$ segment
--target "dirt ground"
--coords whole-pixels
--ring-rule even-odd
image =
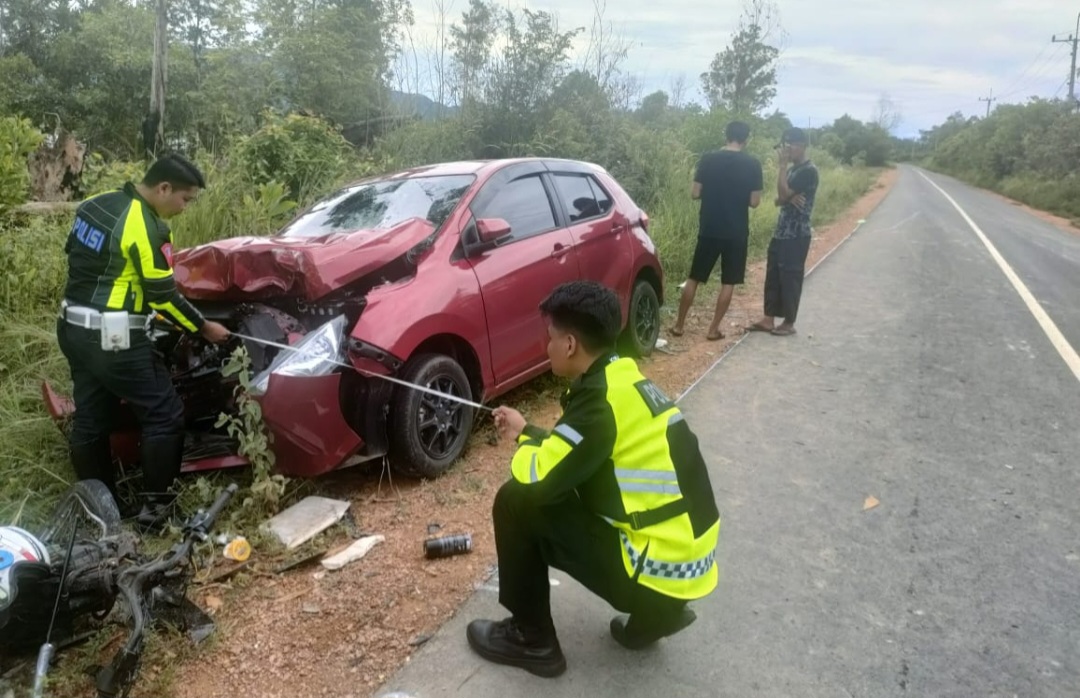
[[[997,198],[1021,209],[1025,212],[1043,221],[1056,226],[1067,232],[1076,235],[1080,235],[1080,220],[1075,221],[1041,210],[1035,209],[1021,202],[1017,201],[995,192],[988,192]]]
[[[507,478],[511,444],[494,442],[489,418],[481,422],[466,454],[447,476],[433,482],[380,479],[379,466],[345,471],[320,484],[321,494],[350,500],[359,532],[383,534],[386,540],[361,561],[336,572],[322,572],[317,563],[275,575],[279,561],[260,561],[255,557],[245,572],[225,581],[199,586],[191,594],[199,604],[212,610],[219,625],[218,637],[188,658],[148,657],[143,666],[147,680],[162,672],[174,673],[173,690],[178,698],[224,698],[233,696],[358,698],[373,694],[494,570],[495,556],[489,507],[496,489]],[[703,339],[712,313],[713,293],[700,293],[683,338],[668,334],[681,280],[669,279],[663,337],[669,344],[642,363],[644,371],[672,396],[681,394],[735,342],[760,311],[764,270],[759,262],[749,269],[747,284],[738,291],[724,326],[725,340],[711,343]],[[875,188],[832,225],[816,231],[808,265],[814,264],[840,243],[885,196],[898,174],[892,169],[883,174]],[[549,427],[557,417],[557,404],[551,398],[554,381],[541,379],[507,398],[533,422]],[[472,533],[473,553],[431,562],[424,558],[422,547],[430,524],[440,524],[439,534]],[[339,525],[334,543],[347,544],[351,537]]]

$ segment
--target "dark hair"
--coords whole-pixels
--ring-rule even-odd
[[[740,121],[733,121],[726,126],[725,133],[726,139],[729,144],[733,142],[745,145],[749,139],[751,131],[750,127],[747,123]]]
[[[598,283],[590,281],[574,281],[559,285],[540,305],[541,312],[550,319],[553,326],[576,337],[591,355],[613,350],[621,328],[621,312],[619,299],[613,291]]]
[[[782,142],[786,144],[807,145],[809,141],[807,135],[804,130],[796,127],[791,127],[784,131],[782,138]]]
[[[162,157],[152,164],[144,176],[142,184],[152,187],[164,182],[169,184],[178,189],[205,188],[205,180],[203,175],[195,165],[183,156],[176,154],[170,154]]]

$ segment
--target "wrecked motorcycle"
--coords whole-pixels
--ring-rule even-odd
[[[185,630],[196,643],[213,633],[214,623],[185,596],[191,576],[191,555],[194,544],[207,540],[216,520],[238,488],[231,483],[206,510],[199,510],[182,525],[182,538],[167,551],[151,559],[138,553],[138,537],[122,528],[118,507],[105,485],[95,479],[76,482],[61,501],[48,526],[36,535],[15,526],[0,527],[0,655],[29,653],[40,646],[34,680],[34,697],[43,696],[44,681],[53,653],[89,638],[92,621],[103,621],[111,614],[124,620],[130,632],[110,663],[96,671],[96,687],[99,698],[126,698],[138,675],[147,629],[158,621]]]

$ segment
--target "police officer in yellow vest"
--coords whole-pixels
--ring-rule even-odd
[[[121,189],[92,197],[80,205],[66,243],[69,273],[57,328],[59,345],[68,360],[72,376],[75,411],[70,437],[71,460],[78,479],[101,479],[116,494],[109,437],[120,401],[125,401],[137,417],[141,430],[140,459],[143,472],[143,506],[137,520],[148,527],[161,523],[169,499],[168,490],[180,471],[184,438],[183,405],[172,384],[168,371],[154,352],[147,331],[151,316],[156,312],[185,331],[200,334],[210,342],[226,342],[230,332],[219,323],[207,320],[179,293],[172,274],[172,235],[164,220],[182,213],[206,182],[197,168],[183,157],[172,155],[155,161],[139,184],[128,183]]]
[[[618,299],[609,289],[592,282],[576,281],[557,287],[540,307],[549,324],[548,353],[554,374],[575,379],[562,399],[563,413],[550,434],[528,424],[519,412],[504,406],[495,409],[495,422],[501,436],[515,438],[519,445],[511,463],[512,478],[496,494],[493,515],[499,570],[499,600],[513,615],[503,621],[475,620],[467,627],[467,641],[478,654],[493,662],[519,667],[539,676],[554,677],[567,668],[552,622],[548,566],[561,569],[625,614],[612,619],[609,630],[616,641],[628,649],[641,649],[688,626],[696,619],[686,602],[708,595],[718,583],[714,554],[721,524],[708,474],[696,440],[678,407],[639,371],[634,361],[613,354],[622,318]]]

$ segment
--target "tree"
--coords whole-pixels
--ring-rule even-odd
[[[459,104],[465,109],[480,99],[482,88],[481,81],[489,62],[492,46],[499,29],[496,7],[482,0],[470,0],[469,7],[463,14],[460,23],[455,23],[450,27],[451,45],[453,57],[455,78],[454,92]]]
[[[405,0],[259,0],[254,17],[263,27],[259,43],[272,62],[278,105],[288,109],[312,111],[340,124],[348,124],[376,116],[387,107],[387,88],[393,57],[399,49],[400,27],[412,23],[411,9]]]
[[[636,113],[637,119],[644,124],[651,127],[663,127],[666,123],[668,114],[670,107],[668,94],[661,89],[646,96],[642,101]]]
[[[201,85],[202,79],[206,71],[207,54],[212,49],[236,42],[243,34],[244,18],[244,9],[240,0],[172,0],[170,8],[170,28],[174,36],[190,49],[194,66],[197,85]]]
[[[560,31],[554,15],[522,9],[519,17],[507,10],[502,17],[501,28],[504,47],[493,59],[486,76],[484,122],[485,136],[493,147],[494,153],[511,154],[521,152],[521,147],[530,141],[544,117],[550,113],[552,94],[567,72],[568,55],[574,38],[580,30]]]
[[[639,93],[639,84],[633,76],[627,74],[622,68],[631,47],[631,42],[615,31],[606,19],[607,0],[593,0],[594,13],[587,46],[583,62],[585,72],[590,73],[615,106],[623,110],[628,110]]]
[[[716,54],[707,72],[701,75],[703,89],[711,108],[723,108],[737,114],[758,114],[769,106],[776,95],[776,63],[780,49],[768,43],[779,30],[779,9],[769,0],[747,0],[737,29],[730,44],[723,52]]]
[[[903,117],[899,105],[891,99],[888,93],[882,93],[879,98],[870,122],[887,132],[892,133],[903,121]]]
[[[886,165],[891,154],[892,142],[887,132],[877,124],[866,124],[845,114],[838,119],[824,132],[820,144],[835,157],[846,164],[860,164],[877,167]]]

